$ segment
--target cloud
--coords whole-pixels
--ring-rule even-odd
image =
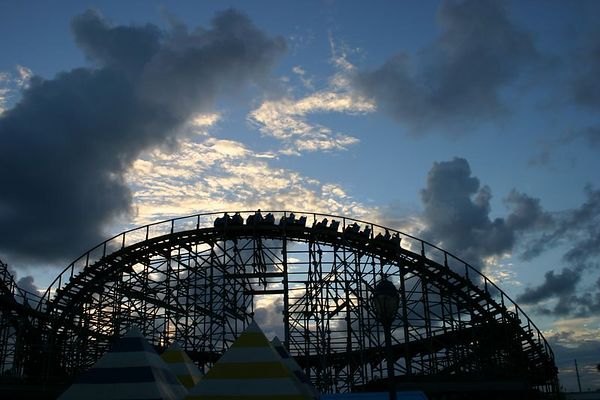
[[[574,131],[573,135],[575,139],[576,138],[581,137],[585,142],[589,146],[596,149],[600,149],[600,125],[596,126],[591,126],[584,128],[580,130]]]
[[[511,263],[504,263],[498,259],[494,259],[493,263],[489,263],[483,270],[484,275],[490,279],[493,282],[501,287],[505,288],[509,285],[516,286],[522,286],[523,284],[520,280],[517,272],[514,265]]]
[[[334,133],[330,128],[307,121],[306,116],[315,113],[333,112],[350,113],[359,113],[370,112],[369,104],[357,101],[350,95],[324,91],[315,93],[296,100],[287,98],[264,102],[249,114],[249,121],[265,135],[273,137],[285,143],[287,147],[282,153],[287,154],[298,154],[302,152],[342,150],[359,142],[357,138],[341,133]]]
[[[511,211],[505,220],[508,227],[515,231],[525,231],[530,230],[541,231],[554,225],[554,219],[551,214],[543,210],[539,199],[530,197],[526,194],[518,192],[514,188],[504,200],[505,205],[507,205]]]
[[[529,165],[548,165],[551,161],[555,152],[559,150],[563,150],[565,146],[575,142],[582,143],[589,149],[600,150],[600,125],[591,125],[578,129],[571,129],[553,138],[545,138],[539,142],[540,151],[529,160]]]
[[[31,276],[26,276],[21,278],[20,278],[17,283],[18,287],[31,293],[38,294],[38,292],[39,288],[34,284],[34,278]]]
[[[16,300],[23,303],[25,299],[29,305],[33,307],[37,305],[39,298],[34,296],[40,296],[43,292],[37,286],[34,282],[34,277],[29,275],[19,279],[16,283],[19,288],[29,293],[24,293],[24,297],[18,296]],[[33,296],[29,295],[33,293]]]
[[[594,31],[576,36],[571,46],[576,48],[564,62],[570,74],[566,89],[562,87],[563,91],[556,97],[567,100],[569,105],[575,105],[579,112],[584,111],[591,112],[592,117],[596,115],[600,108],[600,31],[594,27]],[[579,145],[584,144],[587,148],[595,150],[600,149],[600,124],[596,122],[574,127],[553,137],[543,139],[540,143],[541,151],[530,160],[530,165],[548,165],[557,151],[563,150],[565,146],[575,142]],[[583,119],[578,116],[578,120]]]
[[[136,224],[203,211],[214,211],[240,209],[288,209],[326,212],[337,214],[360,216],[367,214],[368,209],[345,192],[340,186],[330,182],[324,183],[291,170],[273,167],[270,163],[270,156],[253,151],[240,142],[215,138],[208,135],[203,134],[187,138],[181,142],[177,154],[156,150],[144,153],[133,165],[127,176],[127,182],[133,189],[134,204],[137,211],[135,220]]]
[[[314,86],[312,78],[308,77],[306,71],[300,66],[296,66],[292,68],[292,72],[297,75],[301,82],[303,86],[307,88],[308,89],[314,90]]]
[[[32,70],[24,66],[20,65],[16,65],[16,69],[18,73],[18,77],[16,78],[16,82],[19,87],[27,87],[28,84],[32,77],[34,76]]]
[[[503,99],[502,91],[519,80],[528,70],[538,68],[544,64],[530,34],[511,21],[505,3],[496,1],[467,0],[463,1],[444,1],[440,6],[437,17],[441,32],[437,40],[413,57],[405,53],[396,54],[379,67],[369,71],[362,71],[355,76],[354,86],[365,95],[374,98],[378,106],[401,123],[406,125],[415,133],[422,133],[433,128],[442,128],[446,132],[459,132],[508,113],[509,107]]]
[[[517,302],[525,304],[534,304],[554,296],[568,295],[572,293],[576,286],[581,281],[581,269],[573,269],[565,268],[558,275],[552,270],[545,273],[544,282],[536,287],[526,289],[525,292],[517,297]]]
[[[598,337],[600,330],[591,327],[598,326],[598,319],[582,318],[563,320],[554,323],[555,328],[544,334],[554,352],[556,365],[559,369],[559,377],[561,385],[568,391],[578,391],[574,360],[577,360],[583,391],[591,387],[600,387],[600,375],[595,368],[599,361],[600,347],[600,341]]]
[[[530,260],[550,248],[554,248],[565,243],[572,248],[562,257],[565,262],[575,265],[593,264],[595,258],[600,252],[600,191],[588,185],[585,190],[587,199],[580,207],[562,212],[555,215],[556,224],[554,229],[548,230],[542,235],[535,239],[530,241],[523,255],[526,260]]]
[[[310,94],[297,98],[289,93],[279,98],[265,101],[248,115],[249,122],[257,128],[263,135],[273,137],[279,140],[286,146],[280,153],[288,155],[298,155],[303,152],[343,150],[359,142],[358,138],[339,132],[335,132],[330,128],[320,124],[309,121],[309,115],[334,112],[352,115],[366,114],[375,111],[374,103],[355,92],[350,86],[348,76],[353,72],[354,68],[343,55],[338,56],[332,47],[333,56],[332,62],[337,71],[330,79],[326,88],[319,90],[314,90],[313,82],[306,78],[306,72],[300,66],[296,66],[291,70],[299,76],[304,86],[311,90]]]
[[[511,251],[515,245],[517,235],[541,229],[552,222],[551,216],[542,210],[539,200],[514,190],[504,200],[510,211],[506,218],[496,218],[492,220],[489,216],[490,212],[491,189],[487,186],[481,186],[478,178],[471,175],[471,170],[467,160],[455,157],[452,161],[436,162],[428,173],[427,186],[421,192],[421,198],[424,206],[423,221],[425,228],[421,233],[424,238],[440,245],[445,249],[479,267],[483,266],[485,257],[500,256]]]
[[[564,247],[568,249],[563,255],[561,261],[566,265],[558,275],[553,270],[546,273],[545,280],[539,286],[527,288],[524,293],[519,296],[520,300],[530,304],[538,304],[538,311],[545,314],[581,316],[596,315],[600,312],[600,279],[593,287],[581,288],[576,285],[584,282],[583,275],[597,271],[600,266],[598,259],[600,252],[600,191],[588,186],[585,190],[587,199],[580,207],[558,213],[554,216],[555,224],[552,229],[548,229],[541,235],[530,240],[523,254],[524,259],[533,259],[549,249]],[[538,303],[554,299],[554,305],[550,306]]]
[[[95,11],[88,11],[73,18],[72,29],[76,42],[93,66],[60,73],[53,79],[31,78],[19,102],[0,117],[0,187],[5,188],[0,199],[0,252],[10,257],[48,261],[69,259],[101,240],[105,226],[127,216],[131,210],[132,196],[124,175],[143,151],[176,144],[185,122],[200,112],[210,112],[217,97],[238,91],[249,82],[259,83],[267,79],[270,68],[286,49],[282,38],[271,38],[255,27],[246,16],[232,9],[215,15],[210,28],[189,31],[182,24],[167,32],[149,24],[142,26],[113,26]]]
[[[30,275],[22,277],[17,280],[18,275],[19,274],[0,260],[0,266],[8,275],[4,277],[15,283],[17,288],[14,288],[11,283],[8,288],[12,287],[12,292],[15,296],[15,300],[20,303],[23,303],[26,298],[28,305],[35,306],[41,294],[39,288],[34,282],[34,277]]]
[[[593,112],[600,111],[600,33],[596,28],[593,33],[586,35],[580,50],[571,60],[573,68],[573,75],[570,88],[573,99],[576,105]],[[572,130],[558,139],[559,144],[567,143],[579,139],[584,140],[587,145],[595,149],[600,149],[600,123],[582,128]]]
[[[562,56],[561,65],[562,69],[553,78],[552,82],[546,83],[546,87],[558,84],[558,90],[552,97],[551,101],[562,109],[569,108],[575,111],[578,116],[568,130],[552,136],[546,134],[539,144],[541,149],[530,161],[530,165],[546,165],[551,162],[556,153],[563,151],[565,146],[576,142],[579,148],[583,143],[588,149],[596,150],[600,149],[600,125],[595,118],[600,108],[600,32],[595,25],[585,23],[586,15],[596,15],[598,11],[598,4],[591,2],[586,4],[582,3],[582,8],[569,9],[578,13],[577,19],[582,22],[568,28],[569,50]],[[586,117],[592,117],[592,122]]]
[[[571,83],[571,87],[574,101],[581,106],[590,108],[596,111],[600,105],[600,31],[596,30],[593,34],[588,35],[581,51],[574,59],[574,76]]]
[[[15,66],[16,73],[8,72],[0,72],[0,118],[6,109],[10,99],[15,97],[14,94],[17,90],[27,87],[31,78],[33,75],[32,71],[28,68],[20,65]]]
[[[546,273],[544,282],[536,287],[530,287],[516,299],[525,304],[531,304],[535,305],[534,309],[538,314],[564,317],[568,316],[572,317],[583,318],[600,315],[600,279],[591,287],[587,288],[581,288],[577,287],[583,283],[583,268],[563,268],[561,273],[555,276],[554,270]]]
[[[10,93],[10,89],[6,87],[0,87],[0,116],[4,113],[6,104],[8,100],[8,96]],[[0,85],[3,85],[4,81],[3,82],[3,77],[4,76],[0,75]]]
[[[283,316],[283,298],[279,296],[278,297],[270,296],[264,296],[258,300],[256,308],[254,310],[254,320],[260,327],[268,338],[271,339],[276,336],[282,341],[284,337],[283,322],[282,314]]]
[[[191,118],[191,124],[195,129],[202,128],[208,128],[213,126],[221,119],[221,115],[216,112],[211,113],[201,113],[196,115]]]

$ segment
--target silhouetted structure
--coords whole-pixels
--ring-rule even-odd
[[[33,309],[16,301],[19,291],[3,277],[0,335],[2,350],[0,372],[49,381],[66,380],[94,364],[128,325],[136,324],[159,351],[175,340],[204,371],[209,368],[253,319],[255,296],[273,295],[281,298],[284,338],[287,348],[322,393],[357,391],[375,387],[387,388],[383,327],[376,322],[368,299],[376,282],[384,274],[400,291],[400,310],[392,325],[391,350],[397,387],[430,386],[436,382],[451,382],[456,389],[474,382],[530,393],[531,389],[550,394],[558,392],[554,356],[543,335],[517,304],[478,270],[440,248],[412,236],[377,225],[338,216],[282,211],[244,211],[215,214],[201,214],[148,225],[119,234],[82,255],[59,275]],[[27,333],[14,336],[15,328]]]

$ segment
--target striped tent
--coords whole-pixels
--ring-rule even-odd
[[[171,370],[176,376],[180,383],[188,389],[192,388],[196,385],[203,375],[199,368],[192,361],[185,351],[181,348],[177,342],[174,342],[169,348],[164,351],[161,357],[167,364]]]
[[[252,322],[218,361],[189,393],[185,400],[226,400],[230,399],[249,400],[310,400],[303,392],[302,386],[292,373],[284,364],[282,360],[256,323]]]
[[[96,362],[92,368],[76,378],[73,384],[60,396],[59,400],[180,400],[186,395],[187,391],[179,382],[166,364],[135,327],[113,345],[111,349]]]
[[[309,379],[305,374],[301,368],[294,359],[288,352],[278,338],[279,337],[275,337],[271,342],[271,343],[282,359],[286,367],[295,374],[296,378],[300,381],[306,394],[311,398],[315,399],[319,399],[320,395]]]

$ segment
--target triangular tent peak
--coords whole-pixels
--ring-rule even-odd
[[[167,350],[176,351],[183,351],[182,347],[179,343],[179,342],[176,341],[172,343]]]
[[[177,342],[174,342],[171,346],[162,353],[161,358],[165,361],[180,383],[188,389],[192,388],[196,385],[203,375],[199,368],[194,363],[187,354]]]
[[[117,340],[108,352],[101,357],[89,370],[77,377],[72,385],[60,396],[58,400],[78,400],[82,399],[91,400],[181,400],[187,392],[157,353],[141,334],[136,327],[128,331],[126,335]]]
[[[253,320],[247,327],[244,331],[234,342],[231,346],[230,350],[238,347],[245,348],[255,348],[270,347],[270,343],[259,326]],[[227,351],[222,357],[228,358],[230,351]]]
[[[142,337],[143,339],[143,336],[137,325],[133,325],[129,327],[127,331],[123,337]]]
[[[264,334],[262,330],[257,323],[253,320],[247,327],[244,332],[247,333],[258,333],[263,335],[264,337]]]
[[[306,400],[311,398],[305,395],[300,383],[289,369],[284,365],[283,361],[257,324],[253,321],[247,328],[235,341],[228,350],[189,393],[185,400],[219,400],[236,399],[293,400]]]

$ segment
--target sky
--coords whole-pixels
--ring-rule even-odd
[[[0,259],[9,264],[23,288],[43,290],[68,263],[107,237],[133,226],[199,212],[244,209],[289,209],[338,214],[377,222],[430,241],[477,266],[525,309],[552,344],[564,388],[576,390],[573,359],[578,359],[584,390],[600,388],[600,301],[600,24],[599,1],[381,1],[228,1],[76,1],[44,2],[0,0]]]

